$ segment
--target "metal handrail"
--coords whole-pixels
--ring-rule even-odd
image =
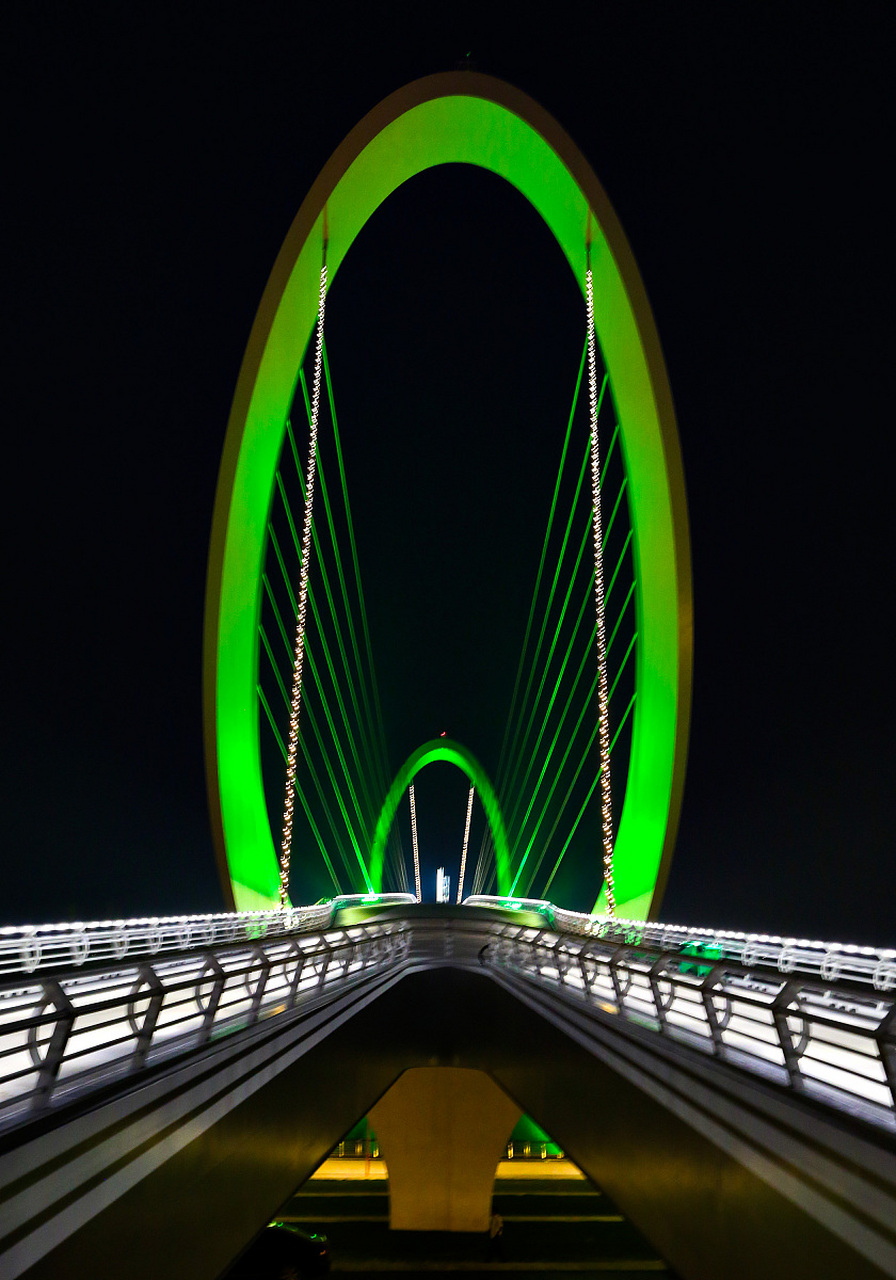
[[[892,1129],[896,1127],[896,996],[853,981],[830,982],[821,974],[802,975],[770,966],[751,967],[736,959],[706,957],[679,949],[665,950],[615,936],[573,935],[528,926],[503,924],[494,945],[487,947],[481,961],[522,980],[557,989],[604,1021],[622,1020],[748,1071]]]
[[[364,904],[380,906],[403,905],[415,902],[412,894],[381,894],[377,895],[347,895],[313,905],[255,911],[65,923],[0,927],[0,979],[7,975],[69,968],[220,946],[236,942],[290,936],[309,931],[319,931],[329,926],[340,909]]]
[[[150,959],[124,957],[112,966],[72,969],[64,973],[7,976],[0,984],[0,1127],[95,1088],[208,1043],[213,1038],[249,1028],[261,1019],[310,1005],[328,988],[401,966],[407,958],[411,935],[403,922],[367,923],[324,933],[242,938],[222,946]]]
[[[565,933],[598,938],[624,945],[656,946],[665,952],[688,950],[711,959],[738,961],[749,968],[764,966],[781,972],[820,976],[827,984],[846,980],[867,984],[880,992],[896,991],[896,950],[814,940],[632,920],[570,911],[541,900],[515,899],[478,895],[466,899],[464,905],[490,908],[501,907],[528,911],[543,915],[553,928]]]
[[[332,905],[324,905],[269,911],[144,918],[127,920],[6,927],[0,929],[0,977],[20,973],[28,974],[45,970],[138,958],[286,935],[328,926],[332,915]]]
[[[620,921],[596,930],[558,910],[534,920],[531,906],[515,920],[508,913],[412,911],[311,931],[312,911],[334,918],[334,904],[303,911],[252,914],[248,937],[245,916],[217,917],[227,941],[201,947],[191,927],[191,949],[179,935],[168,950],[136,954],[142,922],[130,922],[129,949],[116,956],[113,938],[98,928],[67,968],[60,966],[61,946],[40,956],[43,966],[0,976],[0,1128],[208,1043],[251,1027],[259,1020],[310,1008],[365,977],[413,966],[488,969],[522,994],[550,991],[553,1010],[568,1002],[600,1023],[629,1025],[636,1036],[652,1033],[893,1130],[896,1107],[896,992],[850,967],[835,977],[815,953],[811,973],[780,964],[781,950],[747,964],[745,946],[730,956],[703,934],[656,925],[628,927]]]

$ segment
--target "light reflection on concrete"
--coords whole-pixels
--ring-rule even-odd
[[[517,1180],[532,1179],[584,1180],[585,1175],[568,1159],[527,1159],[502,1160],[496,1168],[496,1180],[509,1179]],[[384,1182],[388,1180],[388,1167],[383,1159],[347,1158],[330,1157],[312,1174],[312,1180],[350,1181],[363,1180]]]

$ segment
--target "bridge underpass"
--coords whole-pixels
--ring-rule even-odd
[[[836,1105],[823,1091],[795,1090],[773,1072],[751,1071],[656,1028],[572,977],[607,956],[633,973],[657,970],[656,948],[644,965],[643,946],[561,932],[527,911],[400,907],[351,914],[339,929],[300,935],[308,955],[303,968],[314,975],[289,1009],[270,966],[266,997],[245,980],[260,973],[260,944],[235,943],[214,949],[223,977],[214,1017],[155,1059],[137,1031],[111,1066],[66,1073],[65,1048],[51,1089],[37,1066],[27,1113],[8,1104],[0,1154],[1,1273],[6,1277],[119,1275],[123,1258],[129,1275],[215,1277],[408,1067],[445,1066],[480,1069],[543,1126],[682,1276],[875,1276],[896,1274],[896,1163],[892,1110]],[[676,985],[697,990],[724,966],[695,965],[692,949],[679,951]],[[189,948],[176,963],[193,965],[193,998],[208,990],[210,949]],[[92,976],[93,990],[107,990],[114,974],[133,992],[136,969],[104,961]],[[89,987],[88,964],[77,979],[51,967],[35,986],[74,994],[74,981]],[[9,1013],[26,980],[6,978],[5,1045],[15,1033]],[[95,997],[68,1024],[68,1053],[77,1053],[78,1019],[97,1022]],[[43,1031],[62,1022],[41,993],[35,999]],[[813,982],[804,978],[799,991],[803,1009]],[[227,1004],[235,990],[250,1013]],[[843,1008],[856,990],[840,982]],[[114,1043],[116,1025],[106,1020],[105,1037]],[[874,1007],[893,1004],[873,992]]]

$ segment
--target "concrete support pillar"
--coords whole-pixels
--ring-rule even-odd
[[[370,1120],[389,1170],[390,1190],[390,1228],[398,1230],[487,1231],[496,1168],[521,1111],[484,1071],[449,1067],[427,1067],[407,1069],[370,1112]]]

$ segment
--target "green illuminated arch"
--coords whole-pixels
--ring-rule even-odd
[[[496,794],[487,775],[472,753],[461,744],[447,737],[427,741],[407,759],[395,777],[384,802],[377,822],[371,854],[370,869],[371,878],[375,886],[381,886],[386,842],[399,804],[406,790],[417,774],[429,764],[440,761],[454,764],[464,772],[476,790],[484,809],[494,842],[499,895],[507,895],[510,890],[510,855],[504,822]]]
[[[635,261],[606,195],[586,160],[559,125],[527,96],[497,80],[471,71],[424,77],[387,98],[356,126],[328,162],[302,205],[273,267],[243,358],[227,431],[213,517],[205,623],[204,682],[206,757],[213,831],[225,895],[240,909],[277,903],[277,857],[264,799],[256,691],[261,584],[266,522],[277,463],[299,368],[314,326],[325,217],[328,229],[327,259],[331,280],[365,222],[397,187],[427,167],[458,162],[482,166],[512,183],[541,214],[584,289],[586,238],[591,233],[597,331],[621,429],[632,516],[637,611],[636,698],[626,793],[618,828],[614,868],[619,915],[640,918],[655,917],[667,877],[680,809],[688,733],[692,652],[691,576],[684,485],[673,406],[659,341]]]

